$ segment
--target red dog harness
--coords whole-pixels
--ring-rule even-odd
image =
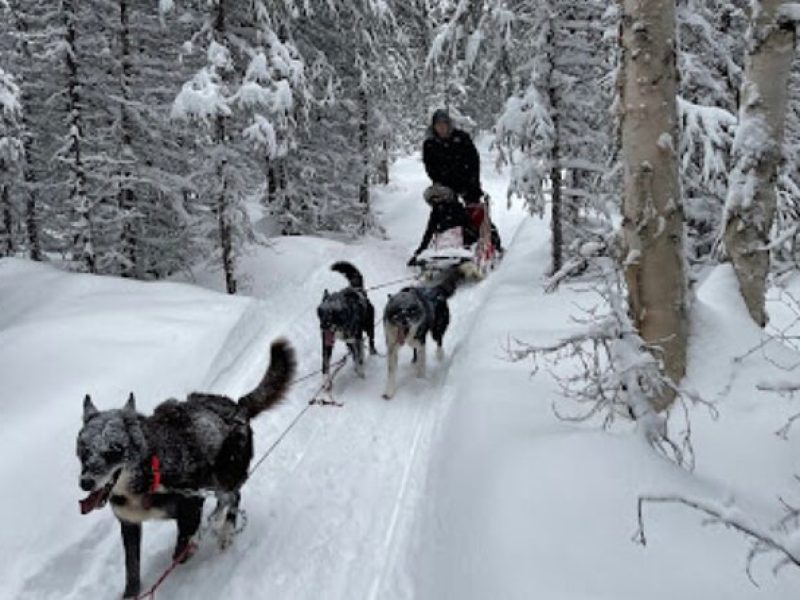
[[[152,481],[149,490],[149,494],[154,494],[157,490],[161,483],[160,462],[157,455],[153,454],[151,458]]]

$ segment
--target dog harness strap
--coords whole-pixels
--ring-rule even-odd
[[[153,454],[151,458],[152,482],[148,493],[152,494],[156,492],[161,483],[160,462],[157,455]]]

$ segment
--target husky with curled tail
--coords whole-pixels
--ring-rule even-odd
[[[348,287],[333,293],[325,290],[320,304],[317,310],[320,325],[322,341],[322,369],[325,389],[330,391],[332,387],[330,363],[336,339],[344,340],[355,363],[355,369],[358,376],[364,378],[364,336],[368,337],[370,354],[377,354],[374,341],[375,317],[375,310],[367,295],[362,274],[355,266],[348,262],[341,261],[333,264],[331,270],[344,275],[350,283]]]
[[[294,377],[296,368],[295,353],[285,339],[272,343],[269,366],[257,387],[236,401],[224,396],[192,392],[185,401],[170,399],[158,405],[151,416],[143,416],[136,411],[133,393],[123,408],[101,411],[97,409],[88,394],[84,400],[83,425],[77,440],[77,453],[81,464],[80,487],[90,494],[79,503],[83,515],[109,502],[120,523],[125,554],[126,576],[125,598],[137,597],[140,592],[140,553],[142,522],[152,519],[175,519],[177,523],[177,542],[173,556],[182,561],[188,559],[191,552],[191,539],[200,525],[205,494],[216,496],[220,527],[219,542],[222,549],[230,545],[235,528],[241,489],[246,480],[253,453],[253,433],[249,421],[281,402]]]
[[[435,281],[428,284],[405,288],[395,294],[390,296],[384,311],[383,321],[387,350],[387,382],[383,398],[388,400],[394,396],[397,388],[396,377],[400,348],[405,344],[412,346],[414,353],[413,361],[416,365],[417,377],[424,378],[426,373],[426,340],[429,333],[437,344],[437,359],[442,360],[444,356],[443,339],[450,322],[448,300],[454,293],[458,284],[464,277],[463,271],[457,267],[451,267]]]

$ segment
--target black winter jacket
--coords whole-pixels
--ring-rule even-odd
[[[462,130],[454,129],[450,137],[446,139],[440,138],[430,129],[423,145],[423,159],[426,171],[432,181],[447,186],[463,197],[467,203],[478,202],[481,196],[480,177],[480,160],[476,147],[468,134]]]
[[[432,205],[430,216],[426,229],[421,242],[414,255],[417,255],[428,247],[434,234],[441,233],[455,227],[462,227],[462,231],[465,245],[469,245],[473,243],[477,240],[477,235],[472,229],[464,207],[460,202],[455,200],[448,202],[439,202]]]

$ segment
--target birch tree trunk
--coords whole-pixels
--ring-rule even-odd
[[[745,60],[745,72],[740,95],[739,123],[734,141],[733,154],[734,161],[730,175],[724,225],[724,239],[727,253],[734,266],[741,293],[751,316],[762,327],[766,324],[765,291],[770,259],[768,247],[776,209],[776,185],[781,158],[789,76],[795,49],[795,25],[780,15],[783,0],[761,0],[753,2]]]
[[[624,265],[631,317],[641,336],[662,360],[665,374],[677,385],[685,374],[687,334],[686,284],[683,250],[683,219],[676,152],[677,126],[676,101],[675,0],[620,0],[622,11],[621,33],[622,65],[619,84],[622,149],[624,168],[623,232],[627,255]],[[675,394],[665,388],[653,403],[658,411],[668,408]]]

